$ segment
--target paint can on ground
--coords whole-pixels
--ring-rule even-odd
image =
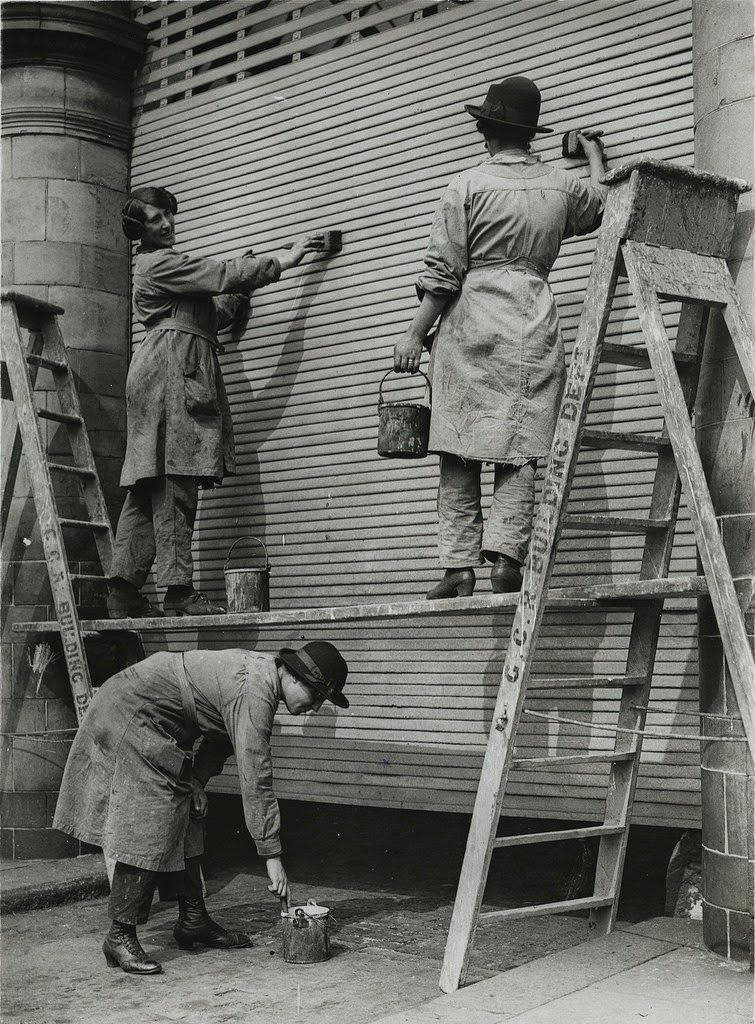
[[[427,385],[427,402],[397,401],[387,402],[383,396],[383,384],[392,371],[388,370],[380,384],[378,406],[378,434],[377,451],[380,456],[395,458],[424,458],[427,454],[429,439],[431,404],[431,385],[426,375],[419,370]]]
[[[299,964],[322,962],[328,960],[330,956],[329,929],[330,909],[319,905],[313,900],[309,900],[306,905],[293,907],[281,911],[281,921],[283,936],[283,954],[285,962]]]
[[[251,536],[238,538],[231,546],[227,554],[224,566],[224,572],[228,609],[230,613],[265,611],[269,610],[269,591],[270,563],[267,549],[263,541],[256,537]],[[263,547],[265,559],[264,567],[228,569],[231,554],[236,546],[243,541],[254,541]]]

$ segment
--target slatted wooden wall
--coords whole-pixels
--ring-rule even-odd
[[[179,196],[178,248],[219,257],[274,250],[301,230],[339,227],[345,235],[342,255],[294,272],[254,296],[252,318],[227,344],[222,361],[235,417],[239,474],[202,498],[196,542],[199,582],[214,598],[223,596],[223,561],[230,542],[246,532],[264,538],[272,554],[272,607],[321,606],[421,596],[439,574],[435,551],[436,458],[410,463],[381,460],[375,453],[378,381],[390,365],[392,347],[415,309],[414,287],[433,211],[449,177],[486,155],[462,103],[481,100],[490,82],[518,72],[533,76],[544,93],[542,120],[557,133],[534,144],[544,160],[560,160],[560,133],[573,126],[602,126],[611,165],[641,153],[689,164],[693,161],[690,0],[475,0],[467,4],[432,5],[396,0],[393,25],[375,8],[380,30],[344,38],[342,22],[318,32],[318,4],[150,5],[137,14],[172,51],[160,66],[160,48],[139,84],[132,184],[164,183]],[[436,620],[388,621],[339,628],[196,635],[190,643],[274,649],[302,636],[335,639],[351,666],[349,711],[327,708],[303,722],[281,713],[275,739],[275,786],[282,797],[456,811],[471,809],[511,619],[504,614],[455,617],[452,607]],[[699,823],[698,745],[664,735],[695,732],[697,674],[694,606],[678,603],[665,616],[649,723],[659,734],[646,740],[634,820],[681,826]],[[622,672],[629,626],[628,613],[547,616],[537,672]],[[506,813],[578,819],[601,817],[604,774],[592,767],[515,775],[505,805]],[[653,458],[584,454],[571,501],[573,510],[641,511],[648,506]],[[645,372],[611,368],[601,372],[592,406],[591,424],[651,431],[660,425],[655,386]],[[554,582],[620,578],[638,571],[639,539],[568,536],[563,546]],[[568,350],[575,332],[594,246],[593,237],[566,242],[551,278]],[[523,729],[522,754],[610,747],[611,737],[533,718]],[[316,42],[308,53],[279,32],[275,48],[253,51],[254,9],[297,11]],[[211,40],[196,58],[187,46],[210,15],[231,8],[246,22],[235,44],[239,70],[228,74],[228,22],[215,27],[225,62],[212,66]],[[601,724],[609,719],[611,698],[539,691],[530,706]],[[636,314],[620,285],[608,339],[641,344]],[[694,545],[683,521],[675,550],[674,571],[695,571]],[[218,784],[235,791],[233,767]],[[673,329],[677,309],[667,307],[668,324]],[[358,5],[338,3],[351,18]]]

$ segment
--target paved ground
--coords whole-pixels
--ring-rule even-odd
[[[412,1009],[380,1018],[375,1024],[580,1024],[733,1024],[751,1024],[753,1017],[753,976],[746,968],[723,962],[702,949],[700,922],[660,918],[621,928],[609,936],[553,954]]]
[[[107,923],[103,898],[9,915],[3,920],[2,1017],[4,1024],[215,1024],[365,1024],[385,1014],[417,1006],[435,998],[451,907],[451,893],[408,893],[336,888],[299,881],[295,890],[300,900],[313,897],[333,910],[332,959],[325,963],[303,966],[284,963],[278,902],[270,897],[262,875],[241,873],[209,881],[208,906],[221,922],[249,929],[256,945],[249,951],[182,952],[174,946],[171,933],[176,913],[175,904],[156,903],[149,924],[140,931],[145,947],[164,962],[164,976],[137,979],[107,968],[99,946]],[[558,916],[510,925],[505,934],[485,929],[477,943],[470,978],[478,981],[551,951],[571,947],[585,938],[585,920]]]
[[[696,923],[665,920],[633,925],[601,942],[585,944],[586,920],[573,917],[539,918],[480,929],[467,986],[454,996],[439,996],[437,985],[453,895],[449,890],[410,892],[337,888],[303,878],[296,886],[298,900],[314,897],[332,909],[333,958],[324,963],[303,966],[284,963],[277,904],[266,891],[264,876],[245,871],[224,872],[209,881],[208,906],[220,921],[252,931],[255,944],[252,950],[184,952],[174,946],[171,933],[176,905],[156,902],[150,922],[141,932],[145,946],[162,960],[166,973],[154,978],[135,978],[107,968],[99,946],[106,924],[105,901],[101,898],[8,915],[3,919],[2,1024],[326,1024],[433,1024],[493,1024],[514,1019],[519,1024],[744,1024],[751,1021],[751,975],[729,967],[696,947],[700,934]],[[499,896],[490,906],[507,906],[513,901]]]

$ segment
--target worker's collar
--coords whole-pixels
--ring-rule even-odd
[[[519,151],[503,151],[489,158],[484,163],[503,164],[531,164],[540,162],[540,158],[533,154],[529,154]]]
[[[136,255],[155,252],[170,252],[175,251],[173,246],[168,248],[160,247],[153,247],[140,244],[135,251]]]

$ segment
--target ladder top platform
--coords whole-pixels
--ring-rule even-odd
[[[518,593],[498,595],[494,594],[451,599],[402,601],[312,608],[292,608],[261,612],[236,613],[222,615],[83,620],[80,624],[83,631],[120,631],[125,630],[175,632],[203,629],[230,629],[248,626],[272,626],[306,622],[323,623],[406,617],[427,617],[440,614],[461,615],[500,610],[515,610],[519,597]],[[666,598],[702,596],[709,592],[705,576],[681,577],[676,577],[553,589],[548,594],[548,605],[552,608],[596,607],[609,602],[621,607],[639,601],[662,600]],[[14,623],[12,629],[14,633],[50,633],[60,630],[56,620]]]
[[[752,185],[745,180],[723,176],[650,157],[639,157],[617,166],[601,178],[602,184],[613,185],[628,178],[634,170],[646,171],[653,175],[676,179],[687,179],[718,188],[727,189],[739,194],[751,191]]]
[[[63,308],[54,304],[45,301],[13,290],[5,289],[0,290],[0,299],[4,302],[13,302],[20,309],[47,316],[52,315],[61,315],[65,312]]]

